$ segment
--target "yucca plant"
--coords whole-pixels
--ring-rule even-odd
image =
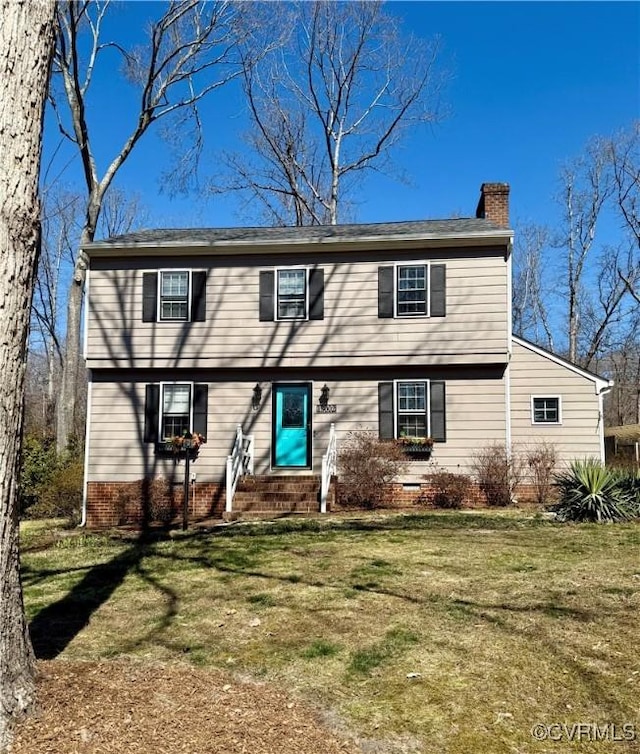
[[[600,522],[625,520],[632,517],[632,503],[630,494],[620,484],[617,475],[594,458],[571,462],[569,470],[556,476],[555,484],[560,494],[560,501],[552,508],[562,520],[581,521]]]

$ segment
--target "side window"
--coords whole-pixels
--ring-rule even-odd
[[[379,434],[381,439],[398,439],[402,437],[431,437],[437,442],[446,442],[445,382],[438,380],[414,380],[379,383]]]
[[[170,438],[196,432],[206,438],[207,433],[208,384],[180,383],[154,383],[145,386],[144,442],[151,443],[163,442]]]
[[[561,401],[560,396],[532,396],[531,401],[531,418],[532,424],[561,424]]]
[[[324,272],[322,268],[313,267],[311,268],[295,268],[268,270],[261,271],[259,275],[259,321],[296,320],[324,320]]]
[[[393,266],[378,267],[378,318],[433,317],[446,317],[446,266],[442,264],[425,263],[400,264]]]
[[[163,270],[156,272],[143,272],[142,311],[142,322],[175,322],[206,321],[206,290],[207,272],[203,270]]]

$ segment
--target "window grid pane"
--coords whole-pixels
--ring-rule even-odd
[[[175,436],[181,436],[186,432],[190,432],[190,421],[191,385],[165,385],[163,391],[162,437],[165,439]]]
[[[188,318],[188,299],[189,275],[187,271],[181,272],[161,272],[161,297],[160,318],[163,320],[177,320],[186,321]]]
[[[304,319],[306,316],[306,270],[280,270],[278,273],[278,319]]]
[[[426,411],[426,396],[425,383],[398,383],[398,404],[400,412],[414,411]]]
[[[558,398],[534,398],[533,403],[534,423],[559,423],[559,402]]]
[[[397,385],[397,429],[398,437],[427,437],[427,416],[426,409],[427,405],[426,382],[404,382]]]
[[[426,265],[414,266],[399,267],[397,273],[398,277],[397,282],[397,307],[399,315],[420,314],[426,314],[427,306]]]

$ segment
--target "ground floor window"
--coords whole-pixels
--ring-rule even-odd
[[[424,438],[429,437],[436,442],[446,442],[446,387],[444,381],[431,379],[417,380],[400,380],[378,383],[379,415],[379,435],[381,439],[400,439],[404,437]]]
[[[180,437],[185,433],[190,432],[191,420],[191,384],[163,384],[161,430],[162,439],[169,439],[173,437]]]
[[[427,382],[398,382],[396,386],[397,398],[396,433],[397,437],[429,437]]]

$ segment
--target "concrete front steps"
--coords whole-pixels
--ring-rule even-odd
[[[321,479],[319,475],[290,476],[284,475],[263,475],[261,476],[245,476],[239,481],[233,501],[233,509],[231,513],[225,513],[226,520],[257,518],[271,518],[288,515],[318,513],[320,509],[320,493]]]

